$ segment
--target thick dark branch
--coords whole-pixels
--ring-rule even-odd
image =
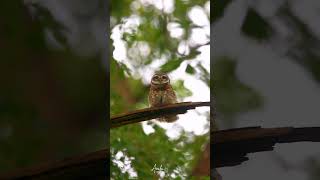
[[[184,103],[179,103],[167,105],[168,106],[157,107],[147,108],[123,114],[118,115],[113,117],[111,117],[111,128],[113,128],[133,123],[135,123],[148,120],[153,119],[160,117],[164,115],[170,115],[183,114],[187,112],[187,110],[193,109],[197,107],[206,106],[210,106],[210,102],[182,102]]]
[[[252,127],[248,128],[244,128],[225,130],[213,132],[211,135],[212,143],[213,147],[212,148],[213,164],[212,168],[217,167],[233,166],[238,165],[247,160],[248,160],[247,154],[249,153],[265,151],[272,151],[274,147],[275,143],[285,143],[306,141],[315,142],[320,142],[320,127],[294,128],[290,127],[278,128],[271,128]]]
[[[238,165],[247,160],[247,154],[250,153],[264,151],[271,151],[276,143],[285,143],[305,141],[316,142],[320,142],[320,127],[300,128],[285,127],[283,128],[269,128],[251,127],[249,128],[243,128],[217,131],[212,133],[211,151],[213,158],[213,163],[211,168],[213,168]],[[0,176],[0,179],[37,179],[35,180],[44,179],[97,179],[105,179],[108,175],[109,150],[105,149],[100,151],[95,152],[77,157],[69,158],[62,161],[48,163],[28,168],[17,170]]]
[[[108,175],[107,173],[108,171],[109,153],[108,149],[99,151],[77,157],[70,158],[60,161],[47,163],[33,167],[20,169],[10,172],[6,174],[0,175],[0,179],[58,179],[64,180],[65,179],[106,179]],[[171,115],[185,113],[187,110],[202,106],[209,106],[211,102],[186,102],[169,105],[164,107],[152,108],[147,108],[116,116],[111,118],[112,128],[132,123],[134,123],[159,117],[164,115],[173,114]]]
[[[33,167],[20,169],[10,172],[6,174],[0,175],[0,179],[33,179],[37,180],[50,179],[58,179],[62,180],[75,179],[98,179],[105,180],[107,176],[109,157],[109,152],[106,148],[105,150],[103,150],[91,153],[76,157],[70,158],[60,161],[47,163]]]

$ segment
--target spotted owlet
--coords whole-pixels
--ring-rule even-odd
[[[177,102],[177,99],[174,91],[171,85],[170,84],[170,80],[167,74],[160,72],[156,72],[153,76],[151,80],[151,82],[149,94],[148,98],[150,107],[157,107],[165,105],[172,104]],[[178,119],[176,115],[171,115],[167,116],[161,117],[157,119],[158,121],[167,122],[173,122],[177,120]]]

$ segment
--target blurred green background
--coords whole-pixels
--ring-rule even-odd
[[[0,10],[0,93],[0,174],[19,167],[26,167],[53,160],[57,160],[107,148],[106,106],[107,90],[107,76],[105,68],[105,45],[98,41],[98,36],[104,36],[104,32],[99,35],[99,31],[105,32],[107,25],[105,12],[106,8],[101,1],[92,1],[90,6],[85,6],[84,1],[74,2],[54,2],[44,1],[32,4],[28,1],[0,1]],[[95,26],[91,26],[93,21]]]

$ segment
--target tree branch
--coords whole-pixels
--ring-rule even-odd
[[[240,165],[243,162],[248,160],[247,154],[250,153],[265,151],[272,151],[276,143],[286,143],[306,141],[313,142],[320,142],[320,127],[292,128],[294,127],[272,128],[251,127],[247,128],[244,128],[225,130],[213,132],[211,135],[211,141],[213,152],[213,164],[212,168]]]
[[[233,166],[238,165],[247,160],[247,154],[250,153],[264,151],[271,151],[276,143],[285,143],[305,141],[316,142],[320,142],[320,127],[294,128],[290,127],[274,128],[248,127],[250,128],[243,128],[217,131],[212,133],[211,144],[211,151],[213,158],[213,162],[211,169],[220,167]],[[28,168],[16,170],[6,174],[0,175],[0,179],[22,179],[29,178],[38,180],[39,179],[99,179],[104,180],[108,175],[109,150],[105,149],[100,151],[95,152],[76,157],[66,159],[59,161],[44,164]],[[206,172],[202,174],[207,174],[207,170]]]
[[[170,115],[183,114],[187,112],[187,110],[194,109],[197,107],[206,106],[210,106],[210,102],[183,102],[181,103],[171,104],[166,106],[158,107],[147,108],[126,113],[118,115],[111,117],[111,128],[114,128],[129,124],[135,123],[148,120],[153,119],[160,117],[164,115]]]
[[[0,180],[13,179],[33,179],[37,180],[50,179],[59,179],[63,180],[74,179],[90,179],[105,180],[108,175],[107,173],[109,168],[108,164],[109,160],[109,151],[110,150],[106,149],[83,155],[77,157],[69,158],[59,161],[47,163],[32,167],[19,169],[2,175],[0,175]]]
[[[61,161],[50,162],[38,165],[31,167],[19,169],[5,174],[0,175],[0,179],[26,179],[24,178],[40,180],[45,179],[62,179],[60,180],[69,179],[98,179],[104,180],[108,176],[108,172],[110,155],[108,149],[104,149],[99,151],[75,157],[65,159]],[[112,128],[117,127],[128,124],[134,123],[159,117],[163,116],[165,114],[181,114],[186,112],[191,109],[202,106],[209,106],[211,102],[184,102],[161,107],[153,108],[148,108],[127,113],[115,116],[111,118]]]

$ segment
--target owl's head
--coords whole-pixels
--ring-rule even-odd
[[[151,80],[151,84],[157,86],[161,86],[166,85],[170,83],[170,80],[167,74],[160,72],[156,72],[153,76]]]

